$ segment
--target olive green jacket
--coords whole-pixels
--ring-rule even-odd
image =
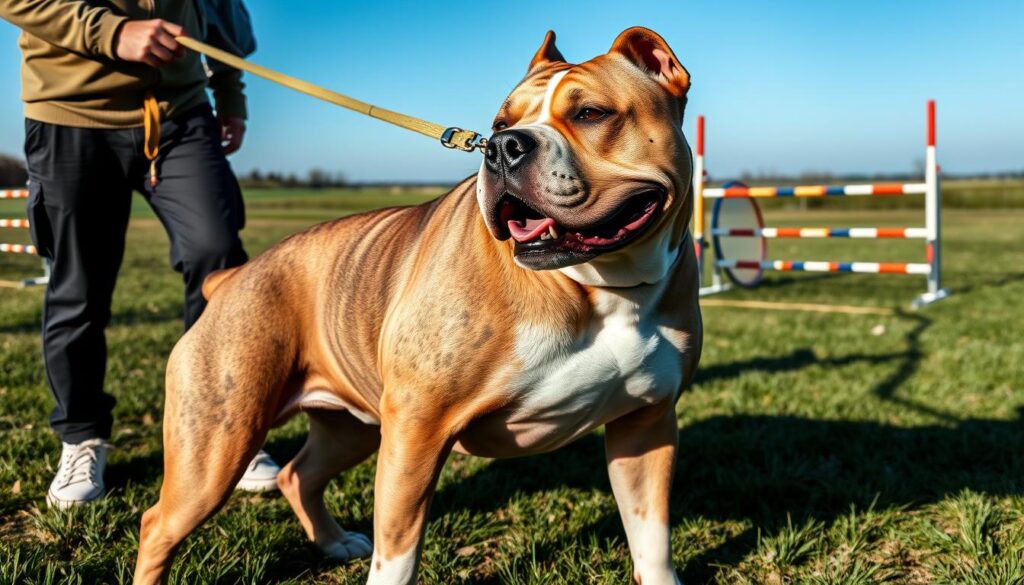
[[[135,127],[143,125],[142,106],[144,94],[152,90],[159,103],[162,117],[170,117],[207,102],[206,87],[212,88],[218,115],[245,117],[246,108],[240,72],[221,66],[212,67],[209,76],[198,54],[189,51],[185,57],[159,69],[117,59],[114,50],[115,39],[124,20],[161,18],[184,27],[189,36],[216,42],[224,37],[222,24],[212,34],[202,11],[210,1],[182,0],[0,0],[0,16],[23,30],[18,44],[22,52],[22,97],[27,118],[44,122],[75,127],[115,128]],[[243,24],[251,36],[247,15],[241,8],[246,20]],[[221,42],[222,48],[238,50]],[[214,18],[213,23],[220,23],[223,18]]]

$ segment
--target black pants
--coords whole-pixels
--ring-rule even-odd
[[[143,130],[74,128],[27,120],[25,146],[30,182],[29,216],[33,240],[42,255],[52,260],[50,281],[46,292],[42,323],[43,352],[48,381],[56,402],[49,421],[64,442],[73,443],[110,436],[114,398],[103,391],[107,349],[104,330],[110,318],[112,294],[123,255],[133,189],[143,193],[171,238],[171,265],[185,277],[185,326],[195,323],[205,306],[200,287],[209,272],[243,263],[247,257],[237,234],[244,224],[244,210],[239,187],[220,145],[220,128],[207,105],[162,123],[160,153],[157,163],[159,181],[155,188],[149,184],[149,163],[143,154]]]

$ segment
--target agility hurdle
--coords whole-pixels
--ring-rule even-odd
[[[49,280],[49,263],[44,259],[43,263],[44,275],[25,279],[18,281],[0,281],[0,285],[21,288],[30,286],[47,284]],[[35,246],[28,244],[22,244],[0,243],[0,253],[37,255],[38,251]],[[29,220],[17,218],[0,218],[0,229],[29,229],[30,225]],[[0,199],[29,199],[29,190],[21,189],[13,190],[0,190]]]
[[[705,120],[703,115],[697,117],[696,154],[693,179],[694,203],[694,243],[703,281],[704,256],[708,246],[705,225],[705,200],[714,200],[710,232],[715,256],[711,284],[700,288],[701,297],[729,290],[732,286],[723,280],[723,274],[735,285],[751,288],[760,283],[764,270],[924,275],[927,279],[927,290],[913,300],[912,306],[918,308],[946,298],[949,293],[940,285],[941,199],[936,152],[935,101],[927,102],[926,164],[924,182],[828,186],[818,185],[787,187],[754,187],[733,183],[717,188],[706,187],[705,154]],[[805,227],[791,228],[765,227],[757,202],[757,198],[813,197],[897,196],[917,194],[925,196],[925,227],[886,227]],[[767,240],[779,238],[925,239],[925,263],[846,262],[767,260]]]
[[[28,190],[24,189],[7,189],[5,190],[0,190],[0,199],[26,199],[30,196]]]

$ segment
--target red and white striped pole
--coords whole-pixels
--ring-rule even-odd
[[[941,234],[941,194],[939,182],[936,148],[936,105],[934,100],[929,100],[927,104],[927,135],[925,181],[926,186],[925,199],[926,260],[931,267],[928,277],[928,291],[927,296],[921,299],[923,305],[943,298],[947,294],[941,288],[940,274],[941,258],[940,242]]]
[[[696,154],[692,177],[694,204],[694,242],[698,265],[699,281],[703,281],[704,255],[706,244],[704,233],[704,224],[705,216],[703,191],[704,187],[704,154],[705,142],[704,129],[705,119],[703,115],[698,115],[697,119],[696,140]]]

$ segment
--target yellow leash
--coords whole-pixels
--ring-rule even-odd
[[[455,127],[445,127],[417,118],[375,106],[288,75],[249,62],[237,56],[189,37],[180,36],[175,39],[185,47],[230,66],[325,101],[439,140],[443,146],[470,152],[476,150],[485,151],[487,139],[476,132]]]
[[[158,180],[156,161],[159,151],[161,126],[159,105],[153,93],[150,91],[145,94],[143,105],[144,123],[144,139],[143,150],[146,157],[150,162],[150,186],[156,187]]]

